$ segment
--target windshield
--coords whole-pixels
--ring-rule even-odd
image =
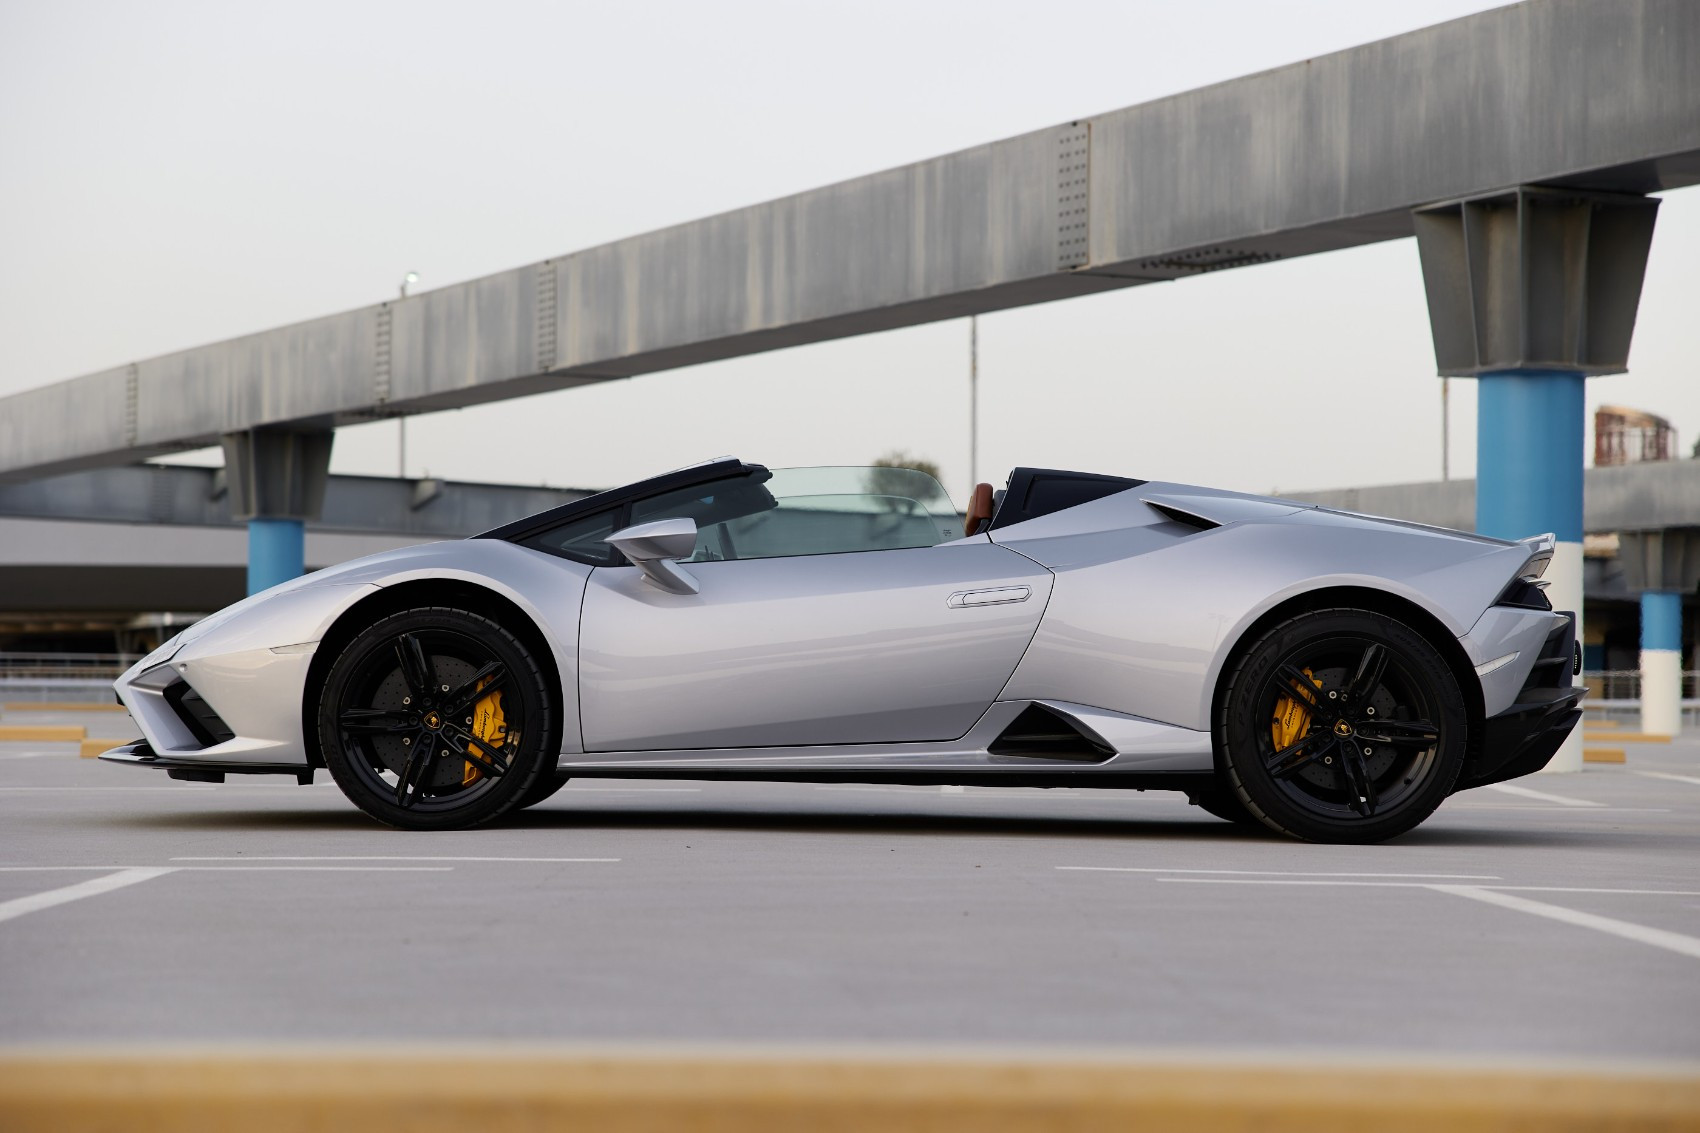
[[[690,561],[698,562],[928,547],[961,536],[961,520],[943,487],[929,474],[906,468],[837,466],[773,470],[765,484],[744,480],[664,493],[633,505],[631,523],[685,516],[698,522],[698,542]]]

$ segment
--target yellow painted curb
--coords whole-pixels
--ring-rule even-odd
[[[0,1056],[0,1127],[11,1133],[90,1133],[94,1130],[277,1133],[356,1129],[364,1133],[507,1133],[556,1129],[619,1133],[835,1133],[839,1131],[1016,1133],[1165,1130],[1312,1133],[1370,1129],[1394,1133],[1485,1133],[1490,1130],[1694,1130],[1700,1127],[1700,1069],[1632,1070],[1373,1064],[1325,1056],[1288,1062],[1081,1056],[1041,1058],[916,1055],[653,1055],[489,1048],[400,1049],[229,1052],[21,1053]]]
[[[30,741],[73,742],[83,740],[86,736],[86,727],[78,725],[0,725],[0,741]]]
[[[1593,739],[1616,742],[1667,743],[1672,742],[1673,736],[1643,733],[1626,733],[1620,732],[1596,733],[1584,731],[1584,740]]]
[[[5,711],[14,712],[52,711],[57,712],[129,712],[123,705],[111,703],[77,702],[7,702],[2,706]]]
[[[1583,762],[1588,763],[1602,763],[1619,764],[1626,763],[1626,750],[1619,748],[1585,748],[1583,754]]]
[[[1602,730],[1618,729],[1623,726],[1620,721],[1612,720],[1590,720],[1585,723],[1585,729]]]
[[[79,754],[80,758],[87,759],[97,758],[100,754],[127,743],[131,742],[130,739],[118,738],[86,738],[81,741]]]

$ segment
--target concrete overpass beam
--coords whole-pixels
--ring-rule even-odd
[[[332,430],[253,429],[222,436],[232,517],[248,523],[248,593],[253,594],[302,575],[305,569],[305,521],[317,518],[324,500],[334,434]]]
[[[1585,377],[1625,371],[1658,201],[1640,195],[1525,187],[1416,210],[1414,217],[1439,374],[1478,378],[1477,531],[1504,538],[1521,538],[1551,530],[1559,544],[1547,576],[1554,608],[1575,612],[1578,640],[1582,633],[1582,558]],[[1581,770],[1581,737],[1575,733],[1548,766],[1550,770]]]

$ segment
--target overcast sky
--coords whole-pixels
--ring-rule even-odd
[[[1467,0],[1110,2],[602,3],[92,3],[73,0],[0,0],[0,394],[389,298],[409,269],[430,289],[683,221],[1302,59],[1495,6]],[[981,320],[981,478],[1000,482],[1013,464],[1069,467],[1262,491],[1434,479],[1440,472],[1440,399],[1414,242],[1409,240],[984,316]],[[726,452],[773,466],[865,462],[896,447],[939,461],[960,504],[968,481],[967,322],[943,323],[412,419],[409,474],[599,487]],[[1685,454],[1700,432],[1700,192],[1676,192],[1662,207],[1628,375],[1590,381],[1590,402],[1628,403],[1672,418]],[[340,430],[334,471],[394,474],[395,424]],[[1453,382],[1453,474],[1474,474],[1474,383]],[[1322,413],[1299,415],[1288,389]]]

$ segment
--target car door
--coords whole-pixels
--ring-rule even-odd
[[[594,569],[585,593],[580,632],[580,708],[586,752],[626,752],[948,740],[964,735],[1000,692],[1035,632],[1050,592],[1052,574],[1029,559],[980,537],[931,545],[861,547],[884,540],[938,542],[942,526],[916,520],[896,536],[887,494],[871,505],[851,496],[786,496],[783,470],[774,474],[778,511],[700,529],[697,551],[686,567],[698,585],[697,593],[673,593],[651,584],[634,565]]]

